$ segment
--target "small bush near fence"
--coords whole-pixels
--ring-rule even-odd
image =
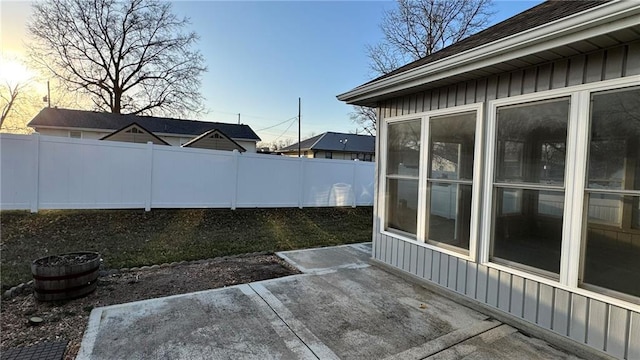
[[[254,209],[159,209],[148,212],[141,210],[67,210],[45,211],[35,214],[24,211],[4,211],[0,213],[1,245],[1,277],[3,290],[31,279],[30,262],[34,259],[47,255],[82,250],[99,252],[103,256],[105,268],[122,268],[201,259],[263,251],[269,252],[370,241],[372,232],[372,207],[360,207],[356,208]]]

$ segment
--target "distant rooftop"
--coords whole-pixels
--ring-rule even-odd
[[[214,129],[219,130],[231,138],[261,141],[259,137],[248,125],[190,120],[185,120],[170,118],[132,115],[56,108],[43,108],[27,125],[31,127],[48,127],[109,130],[114,131],[134,123],[138,123],[146,129],[156,134],[168,134],[197,136]]]
[[[364,153],[375,153],[375,137],[368,135],[361,135],[345,133],[331,132],[326,132],[299,142],[301,150],[312,150],[353,152]],[[293,152],[298,150],[298,143],[297,143],[278,150],[281,152]]]

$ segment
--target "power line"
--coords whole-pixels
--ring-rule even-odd
[[[296,119],[298,117],[294,117],[290,118],[274,125],[257,130],[254,131],[261,131],[273,128],[283,124],[289,121]]]
[[[259,116],[251,115],[242,113],[242,118],[246,117],[258,119],[267,120],[272,121],[277,119],[274,118],[270,118]],[[237,116],[238,114],[238,112],[232,112],[217,110],[210,109],[209,111],[217,113],[225,114],[229,115],[233,115]]]
[[[291,123],[289,125],[282,134],[281,134],[275,139],[272,141],[274,142],[276,141],[285,134],[294,123],[296,123],[297,117],[291,119]]]

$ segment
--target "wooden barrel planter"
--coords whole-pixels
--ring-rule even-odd
[[[37,300],[44,301],[50,301],[67,300],[81,297],[87,295],[96,289],[99,270],[101,260],[99,254],[95,252],[76,252],[44,257],[33,261],[31,266],[34,283],[34,295]]]

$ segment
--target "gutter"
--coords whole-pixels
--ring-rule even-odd
[[[362,85],[337,96],[338,100],[353,104],[362,105],[371,104],[373,99],[381,96],[486,67],[571,43],[637,25],[640,21],[640,3],[634,1],[616,0],[529,30],[462,52],[380,80],[375,82]]]

